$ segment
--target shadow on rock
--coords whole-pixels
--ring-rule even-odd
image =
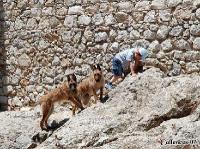
[[[109,95],[106,95],[102,98],[101,103],[105,103],[109,98]]]
[[[46,130],[39,132],[32,137],[32,144],[28,147],[29,149],[34,148],[38,145],[36,144],[39,143],[41,144],[43,142],[49,137],[53,134],[53,132],[65,124],[69,119],[67,118],[63,120],[58,123],[54,120],[49,127],[48,130]]]

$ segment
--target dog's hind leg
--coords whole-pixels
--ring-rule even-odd
[[[54,107],[52,102],[49,102],[48,107],[47,105],[48,111],[48,112],[46,116],[44,121],[46,129],[48,129],[49,125],[48,127],[48,120],[50,116],[53,111],[53,109]]]
[[[41,103],[42,114],[42,118],[40,122],[40,126],[42,130],[46,129],[44,127],[44,123],[48,113],[49,113],[48,107],[47,106],[45,102]]]

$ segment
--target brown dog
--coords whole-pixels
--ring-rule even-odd
[[[47,94],[41,97],[40,102],[42,113],[43,114],[42,118],[40,122],[40,126],[42,130],[45,129],[47,129],[48,125],[47,122],[49,117],[53,110],[54,103],[59,101],[66,100],[70,101],[82,110],[84,109],[81,103],[76,99],[77,95],[77,85],[76,76],[73,74],[69,74],[71,75],[67,75],[67,82],[66,82],[59,87],[53,90]],[[44,126],[45,124],[45,128]]]
[[[100,102],[102,99],[103,94],[103,90],[105,83],[105,82],[102,70],[101,71],[100,65],[97,65],[92,67],[93,72],[92,73],[89,77],[85,79],[80,82],[77,88],[78,96],[79,99],[83,106],[89,105],[88,104],[89,102],[91,97],[94,96],[95,100],[95,104],[96,103],[98,99],[97,95],[97,91],[100,90]],[[72,105],[72,112],[74,116],[77,107],[76,105]]]

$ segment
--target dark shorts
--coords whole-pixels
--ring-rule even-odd
[[[113,75],[118,76],[122,76],[123,72],[123,69],[122,64],[120,60],[114,57],[112,61],[112,71]]]

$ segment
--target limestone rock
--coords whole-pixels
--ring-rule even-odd
[[[95,42],[99,42],[106,41],[108,37],[107,33],[105,32],[100,32],[96,34],[95,35]]]
[[[166,0],[153,0],[151,6],[152,9],[165,9],[166,7]]]
[[[196,10],[196,16],[199,20],[200,19],[200,8]]]
[[[18,65],[24,67],[29,67],[31,63],[31,61],[30,57],[26,54],[22,54],[18,59]]]
[[[93,21],[95,25],[102,25],[104,22],[104,20],[101,14],[95,14],[93,18]]]
[[[117,22],[121,23],[127,21],[128,17],[128,14],[123,12],[117,12],[115,15],[115,17],[117,21]]]
[[[160,39],[165,39],[166,38],[168,34],[170,29],[169,28],[169,27],[163,25],[161,26],[160,27],[157,32],[157,38]]]
[[[78,17],[78,23],[81,25],[86,25],[86,26],[90,24],[91,20],[91,18],[90,17],[85,15],[82,15]]]
[[[130,2],[120,2],[119,4],[118,2],[118,7],[119,11],[130,12],[131,12],[131,11],[133,7],[132,3]]]
[[[65,17],[64,24],[66,27],[70,27],[71,28],[76,26],[77,25],[76,21],[76,17],[77,16],[69,15]]]
[[[168,7],[173,7],[173,8],[182,3],[182,0],[167,0],[166,2]]]
[[[167,10],[160,10],[159,13],[159,17],[161,20],[161,21],[165,22],[166,21],[170,21],[172,16],[171,13],[171,11]]]
[[[152,52],[157,53],[161,50],[161,46],[157,40],[154,41],[150,44],[148,50],[149,48]]]
[[[169,35],[173,36],[177,36],[181,35],[182,31],[183,33],[183,28],[180,26],[175,26],[177,27],[173,27],[169,33]]]
[[[150,2],[148,1],[138,1],[135,6],[135,9],[140,11],[145,10],[149,10],[150,8]]]
[[[172,50],[173,46],[170,39],[168,39],[166,40],[161,43],[161,47],[164,52],[168,52]]]
[[[59,65],[60,64],[60,60],[59,57],[55,56],[52,62],[52,65],[55,66]]]
[[[197,64],[191,62],[186,64],[186,69],[187,73],[189,73],[200,72],[200,69]]]
[[[15,148],[54,148],[59,146],[59,148],[125,148],[149,148],[160,149],[161,145],[160,141],[169,148],[177,148],[181,145],[170,145],[166,143],[172,138],[175,140],[185,140],[192,135],[192,139],[196,140],[200,140],[199,125],[199,94],[200,88],[197,83],[200,79],[199,75],[183,75],[167,77],[164,73],[157,68],[151,68],[133,78],[129,75],[104,98],[104,103],[98,103],[87,108],[81,112],[70,118],[71,111],[68,108],[60,106],[56,107],[49,120],[48,124],[57,131],[48,131],[50,132],[41,131],[38,125],[41,117],[40,112],[40,107],[38,106],[29,111],[1,112],[0,115],[0,119],[2,123],[2,127],[0,127],[1,137],[1,142],[0,146],[6,148],[12,147]],[[187,68],[192,68],[192,71],[197,70],[196,67],[187,66]],[[84,71],[87,71],[88,66],[84,66]],[[173,65],[178,69],[179,66],[174,63]]]
[[[193,42],[193,48],[199,50],[200,50],[200,37],[199,37],[195,38],[195,40]]]
[[[176,40],[175,45],[178,49],[185,50],[191,49],[190,45],[186,40],[182,39],[181,39],[177,41]]]
[[[80,6],[71,6],[73,7],[69,7],[68,14],[71,15],[80,15],[84,14],[84,11],[82,7]]]
[[[140,33],[136,30],[132,30],[130,33],[130,39],[131,39],[135,40],[140,38]]]
[[[200,0],[194,0],[193,3],[194,6],[199,6],[200,4]]]
[[[154,40],[156,36],[156,33],[149,30],[145,30],[147,31],[144,31],[143,35],[145,40],[146,39]]]
[[[105,24],[108,25],[112,25],[116,23],[116,21],[113,15],[111,14],[106,16],[105,17]]]
[[[150,11],[146,14],[144,18],[144,22],[147,22],[152,23],[156,21],[156,19],[155,15],[156,15],[154,10],[152,10]]]
[[[199,36],[200,34],[200,25],[192,25],[190,28],[190,33],[193,35]]]

